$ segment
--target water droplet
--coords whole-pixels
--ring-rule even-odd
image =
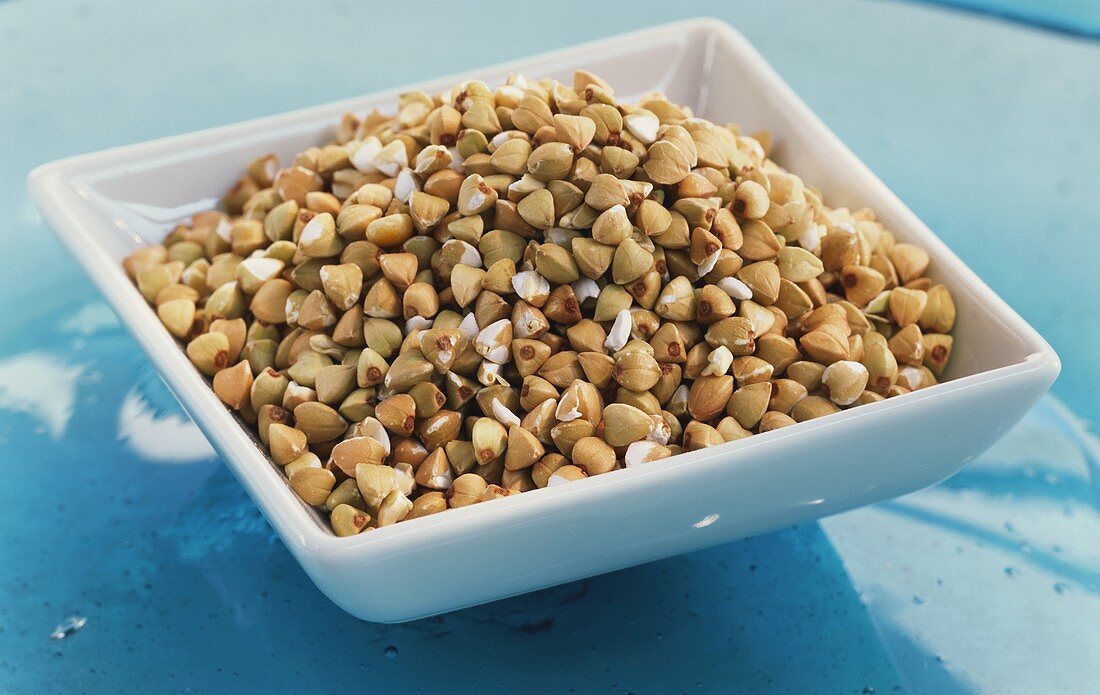
[[[872,695],[876,692],[874,687],[872,686],[867,686],[862,690],[863,695]]]
[[[85,616],[74,615],[67,618],[57,625],[50,635],[50,639],[57,640],[65,639],[79,631],[85,626],[87,619]]]
[[[914,595],[912,598],[912,602],[917,605],[922,605],[926,602],[924,598],[920,596]]]
[[[397,657],[398,653],[398,649],[394,645],[390,645],[385,648],[384,653],[386,657],[392,659]]]
[[[1009,566],[1004,568],[1004,574],[1010,578],[1014,577],[1020,572],[1017,568]]]
[[[1058,582],[1053,585],[1054,590],[1057,594],[1061,595],[1065,593],[1071,589],[1070,585],[1064,582]]]
[[[712,524],[719,519],[719,514],[710,514],[701,519],[693,524],[693,528],[704,528]]]

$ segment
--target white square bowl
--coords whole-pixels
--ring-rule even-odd
[[[128,326],[181,403],[205,433],[321,591],[353,615],[375,622],[400,622],[481,603],[753,535],[913,491],[945,479],[984,450],[1026,413],[1059,373],[1059,360],[1047,343],[983,283],[834,136],[736,31],[718,21],[693,19],[565,50],[337,103],[56,162],[36,169],[29,177],[31,192],[40,209]],[[392,109],[398,93],[412,89],[438,92],[469,76],[494,84],[513,72],[569,80],[579,66],[596,72],[627,96],[657,89],[708,118],[773,132],[776,160],[821,190],[832,206],[871,207],[900,240],[918,243],[932,254],[931,275],[951,289],[959,310],[948,382],[914,393],[652,464],[410,521],[351,538],[337,538],[317,513],[299,501],[252,437],[220,402],[120,269],[120,260],[136,247],[161,238],[176,220],[213,206],[251,158],[273,151],[285,160],[322,140],[346,110]]]

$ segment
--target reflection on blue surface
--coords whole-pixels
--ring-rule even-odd
[[[357,70],[353,81],[331,66],[364,60],[361,25],[333,20],[359,10],[332,3],[312,10],[336,36],[321,54],[313,37],[288,33],[279,74],[245,68],[271,48],[263,30],[293,23],[297,10],[269,2],[226,5],[216,23],[183,5],[0,3],[0,179],[5,290],[0,296],[0,663],[0,692],[123,690],[282,690],[294,686],[384,691],[509,690],[537,681],[548,691],[699,692],[759,690],[846,692],[1086,692],[1100,680],[1100,485],[1097,441],[1077,417],[1099,417],[1096,328],[1065,297],[1092,297],[1095,279],[1079,264],[1100,254],[1100,212],[1091,196],[1100,186],[1094,116],[1100,109],[1100,50],[1093,44],[897,3],[704,3],[689,9],[652,1],[625,15],[614,6],[563,1],[540,33],[509,24],[492,43],[461,40],[484,27],[476,11],[423,28],[450,60],[405,51],[404,36],[375,33],[378,55],[403,56],[378,70]],[[932,490],[792,529],[416,623],[386,627],[361,623],[338,610],[315,589],[155,375],[133,342],[38,218],[22,190],[29,168],[49,159],[353,95],[682,16],[721,15],[743,31],[838,132],[979,274],[1054,342],[1066,365],[1054,399],[1047,399],[997,446],[958,476]],[[83,629],[57,641],[49,634],[70,615],[88,618]],[[404,22],[409,8],[380,4],[376,23]],[[156,65],[117,57],[156,50]],[[1023,282],[1032,266],[1056,281]],[[1025,201],[1009,195],[1024,183],[1036,194]]]
[[[960,474],[936,488],[820,522],[843,559],[852,580],[883,631],[885,644],[909,679],[908,685],[919,692],[936,692],[941,668],[952,672],[974,689],[992,692],[1049,691],[1085,692],[1100,681],[1100,667],[1095,658],[1100,642],[1100,552],[1094,540],[1100,536],[1100,480],[1096,476],[1100,442],[1056,401],[1048,397],[1012,432]],[[997,639],[974,640],[975,631],[996,630]],[[924,649],[911,653],[908,642],[917,634]],[[938,661],[933,665],[924,661],[930,651]]]

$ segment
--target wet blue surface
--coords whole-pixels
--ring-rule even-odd
[[[309,18],[278,3],[241,3],[202,17],[198,4],[0,3],[0,236],[4,249],[0,318],[0,692],[345,689],[384,691],[514,690],[538,682],[545,691],[682,692],[773,690],[792,692],[1089,692],[1100,679],[1100,445],[1087,426],[1100,415],[1097,327],[1090,319],[1100,224],[1100,143],[1093,134],[1100,103],[1100,47],[1095,43],[932,8],[891,3],[714,3],[688,7],[636,2],[631,13],[589,3],[558,2],[536,30],[520,12],[487,24],[479,11],[428,25],[418,49],[386,22],[408,22],[409,8],[322,3]],[[349,618],[318,593],[178,406],[83,274],[60,248],[27,199],[23,179],[32,166],[56,158],[327,101],[700,13],[724,17],[745,33],[821,116],[997,291],[1052,341],[1065,363],[1056,388],[1019,427],[966,471],[936,488],[816,523],[416,623],[378,627]],[[73,614],[88,618],[84,628],[62,640],[48,639],[55,626]],[[498,31],[491,41],[472,40],[490,24]]]

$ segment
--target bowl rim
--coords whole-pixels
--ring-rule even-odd
[[[580,506],[606,496],[622,494],[634,485],[653,484],[675,476],[685,467],[712,467],[733,462],[747,466],[749,452],[795,438],[808,438],[825,427],[834,430],[868,426],[861,420],[1005,379],[1036,377],[1053,381],[1060,369],[1059,358],[1047,342],[997,295],[877,178],[791,89],[748,41],[727,23],[713,18],[695,18],[653,26],[645,29],[342,100],[59,160],[35,168],[28,176],[28,186],[36,204],[147,353],[162,378],[208,438],[294,554],[331,558],[397,551],[428,535],[453,536],[545,513],[547,509],[566,504]],[[569,61],[576,52],[622,48],[690,32],[702,32],[720,39],[767,81],[784,108],[839,158],[837,167],[848,170],[872,196],[882,200],[943,267],[949,265],[958,283],[977,295],[988,312],[1031,351],[1018,362],[947,381],[919,391],[710,448],[680,454],[661,463],[624,468],[562,486],[540,488],[486,505],[473,505],[407,521],[348,538],[335,536],[318,513],[295,496],[283,475],[233,413],[219,402],[204,376],[191,367],[178,343],[163,330],[145,331],[156,317],[114,260],[94,240],[97,235],[86,228],[104,221],[89,221],[89,212],[101,212],[83,185],[89,176],[106,175],[120,166],[184,156],[231,139],[239,146],[279,131],[315,130],[318,117],[359,107],[363,102],[389,99],[403,92],[457,83],[471,75],[518,71],[532,62]]]

